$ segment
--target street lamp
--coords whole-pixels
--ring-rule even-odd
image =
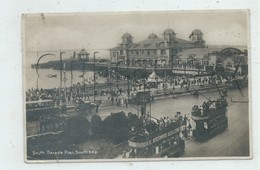
[[[96,82],[96,75],[95,70],[96,72],[95,63],[95,57],[96,53],[100,53],[96,51],[94,53],[94,103],[95,101],[95,94],[96,84],[95,86]]]
[[[63,76],[64,85],[64,89],[65,101],[67,97],[67,92],[66,81],[68,80],[66,76],[66,72],[64,69]]]
[[[62,52],[60,49],[60,88],[62,88],[62,72],[63,68],[62,61],[62,54],[66,52]]]

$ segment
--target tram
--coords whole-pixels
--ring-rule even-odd
[[[181,155],[184,151],[185,147],[185,142],[180,136],[185,127],[184,122],[181,121],[181,119],[169,119],[165,122],[162,118],[160,119],[154,118],[151,114],[151,106],[150,109],[150,114],[146,114],[146,104],[151,102],[151,95],[149,90],[144,92],[138,92],[136,96],[137,103],[139,103],[141,112],[141,118],[145,123],[144,127],[139,127],[135,129],[130,132],[129,137],[128,144],[131,149],[130,155],[135,155],[129,158],[138,158],[169,157],[173,157]],[[154,120],[151,119],[156,119]]]
[[[51,115],[60,113],[59,112],[59,107],[55,106],[53,100],[38,100],[36,101],[27,101],[26,104],[26,116],[27,121],[39,120],[40,116]]]
[[[200,109],[197,105],[193,106],[191,114],[193,119],[195,123],[195,128],[193,131],[193,137],[198,140],[205,140],[210,138],[224,131],[228,126],[228,119],[226,115],[228,103],[224,97],[222,97],[216,101],[209,101],[202,103],[203,109]]]
[[[131,149],[135,154],[135,158],[147,158],[147,157],[151,158],[176,157],[180,155],[184,152],[185,147],[185,143],[183,139],[179,137],[179,133],[184,129],[184,126],[178,126],[170,125],[170,126],[162,130],[160,130],[150,134],[136,133],[132,133],[128,141],[128,144]]]

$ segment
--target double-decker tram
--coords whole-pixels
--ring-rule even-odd
[[[214,101],[207,101],[203,102],[202,107],[202,109],[197,106],[197,105],[193,106],[192,111],[192,118],[195,122],[196,127],[193,131],[193,136],[195,139],[202,140],[210,138],[224,131],[228,126],[228,119],[226,115],[228,103],[224,97],[222,97]]]
[[[185,127],[184,123],[182,120],[181,116],[177,117],[177,115],[173,120],[168,117],[160,118],[161,119],[156,118],[151,115],[151,109],[150,114],[146,114],[146,104],[150,102],[150,91],[146,92],[142,92],[137,94],[137,100],[141,107],[141,114],[140,118],[143,122],[140,127],[133,127],[129,133],[129,137],[128,144],[130,148],[130,158],[142,158],[165,157],[172,157],[181,155],[184,151],[185,147],[185,141],[180,137],[180,133],[182,133]]]
[[[135,154],[136,159],[137,158],[145,158],[150,157],[148,158],[157,157],[172,157],[181,155],[184,151],[185,147],[185,143],[183,139],[179,137],[179,133],[183,130],[183,126],[179,125],[175,125],[173,124],[171,125],[170,125],[164,129],[153,132],[151,134],[133,133],[129,136],[131,136],[128,142],[129,146]]]
[[[40,116],[51,115],[58,113],[59,113],[59,107],[55,105],[53,100],[38,100],[36,101],[27,101],[26,104],[26,116],[27,121],[39,120]]]

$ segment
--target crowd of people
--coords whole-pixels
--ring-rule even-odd
[[[163,131],[166,129],[173,129],[183,126],[184,128],[181,133],[182,133],[182,137],[188,138],[192,133],[192,129],[190,117],[185,114],[184,115],[180,112],[176,112],[172,118],[168,117],[162,117],[158,119],[156,118],[150,117],[152,116],[148,113],[149,114],[143,114],[140,118],[140,119],[142,122],[141,126],[139,127],[132,127],[131,129],[131,133],[142,133],[148,135],[153,134],[158,132]]]
[[[201,106],[195,105],[193,106],[192,111],[193,114],[199,116],[206,116],[212,112],[209,111],[214,110],[216,110],[226,107],[228,104],[225,98],[224,97],[223,95],[222,97],[218,98],[217,99],[217,100],[210,101],[212,100],[210,100],[206,101],[205,100]]]
[[[78,84],[66,88],[39,89],[37,88],[35,89],[31,88],[26,91],[26,101],[32,101],[49,99],[55,101],[55,104],[59,105],[63,102],[66,102],[67,104],[71,104],[71,102],[77,100],[75,99],[80,99],[85,100],[90,98],[93,94],[93,89],[91,90],[86,89],[85,84],[76,83]],[[177,76],[174,78],[168,78],[170,77],[165,78],[163,82],[158,82],[156,90],[175,90],[179,89],[181,90],[190,89],[190,87],[195,85],[199,86],[203,86],[211,84],[222,84],[223,82],[227,82],[227,79],[219,75],[209,76],[191,78],[183,76]],[[126,89],[113,87],[109,89],[99,90],[99,93],[96,89],[95,95],[99,95],[110,96],[106,99],[111,100],[111,104],[122,105],[120,102],[122,103],[120,97],[121,99],[122,93],[127,94],[128,93]],[[149,88],[149,84],[144,81],[132,82],[130,86],[130,94],[131,96],[139,90],[141,90],[146,87]],[[124,99],[125,102],[125,96]]]
[[[183,76],[182,77],[178,77],[178,76],[173,79],[167,78],[166,81],[166,85],[162,85],[163,90],[164,89],[166,89],[169,87],[174,89],[175,88],[180,88],[181,90],[185,90],[190,88],[192,86],[204,86],[214,84],[214,85],[217,84],[219,85],[223,83],[228,81],[227,79],[219,75],[214,75],[216,76],[211,76],[195,77],[191,78]]]

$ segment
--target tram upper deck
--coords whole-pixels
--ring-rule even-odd
[[[146,133],[138,131],[130,132],[130,137],[128,141],[128,143],[129,147],[133,149],[136,154],[136,157],[160,157],[176,155],[181,153],[184,151],[185,145],[184,141],[180,138],[180,132],[184,131],[185,125],[180,121],[173,121],[163,128],[155,130],[150,133]]]
[[[228,105],[228,103],[225,98],[221,97],[223,98],[218,99],[215,101],[207,101],[203,102],[202,106],[200,107],[197,105],[195,105],[193,106],[191,114],[192,114],[192,119],[195,120],[195,121],[208,119],[221,114],[225,114],[226,112],[226,108]]]

